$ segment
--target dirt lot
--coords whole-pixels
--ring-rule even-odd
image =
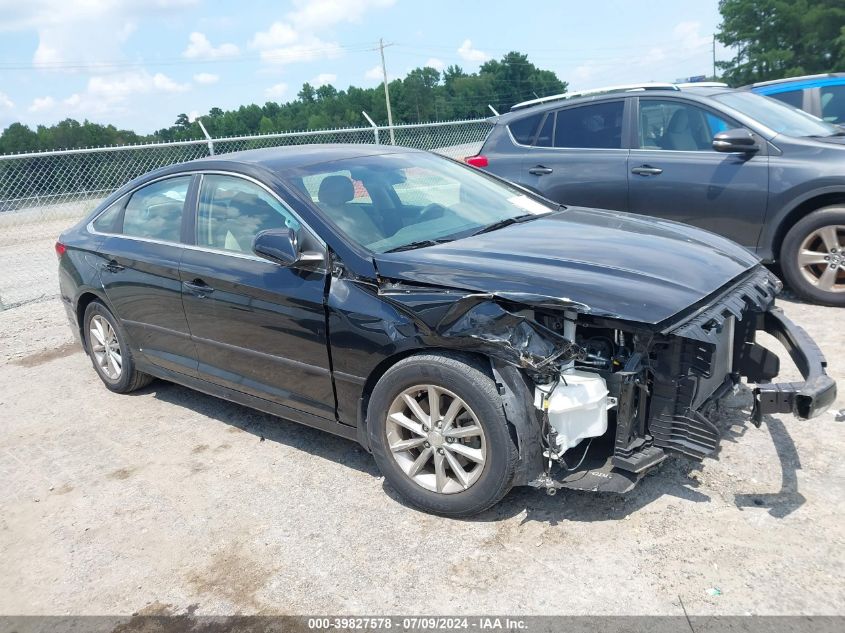
[[[72,342],[61,306],[53,299],[0,312],[0,561],[0,614],[125,614],[166,608],[175,613],[357,613],[682,614],[682,602],[689,614],[845,614],[845,520],[845,442],[841,395],[833,411],[805,423],[786,416],[769,418],[759,430],[741,421],[749,406],[748,392],[739,394],[723,415],[724,440],[719,455],[700,464],[673,458],[625,498],[565,492],[552,497],[530,489],[515,490],[498,507],[469,522],[430,517],[405,507],[383,481],[368,455],[354,444],[161,381],[133,396],[113,395],[101,386],[87,359]],[[841,311],[784,301],[787,312],[808,329],[828,356],[832,373],[845,391],[845,331]]]

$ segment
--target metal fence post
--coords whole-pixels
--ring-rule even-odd
[[[380,144],[379,135],[379,129],[375,122],[371,118],[365,111],[361,111],[363,115],[372,127],[374,134],[375,144]]]
[[[201,119],[197,118],[196,120],[204,135],[208,142],[209,153],[211,157],[215,155],[213,141],[212,137],[209,134],[201,120]]]

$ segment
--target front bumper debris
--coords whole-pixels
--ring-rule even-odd
[[[716,452],[722,435],[714,415],[727,395],[734,392],[740,383],[746,383],[754,399],[750,420],[758,427],[766,414],[791,414],[802,420],[814,417],[828,409],[836,399],[836,383],[827,375],[825,358],[811,337],[773,305],[780,284],[761,267],[677,324],[655,335],[631,333],[636,350],[619,370],[604,375],[610,396],[617,402],[614,412],[615,430],[592,440],[592,448],[584,441],[568,451],[553,469],[551,461],[543,474],[529,484],[551,491],[560,488],[623,493],[634,487],[639,479],[673,452],[699,461]],[[784,347],[803,378],[798,382],[774,383],[781,372],[779,356],[756,341],[760,332],[770,335]],[[570,470],[566,464],[579,464]]]
[[[768,333],[779,341],[785,348],[804,379],[804,382],[776,383],[762,383],[751,386],[754,398],[752,421],[759,426],[765,414],[790,413],[801,419],[811,418],[825,411],[836,399],[836,383],[826,372],[827,363],[821,351],[805,330],[788,319],[780,308],[772,308],[766,312],[756,315],[756,329]]]

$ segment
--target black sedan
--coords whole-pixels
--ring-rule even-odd
[[[158,377],[352,439],[371,451],[389,483],[416,507],[454,517],[476,513],[496,503],[514,485],[624,492],[671,452],[701,459],[715,450],[720,436],[709,412],[743,377],[752,384],[755,423],[768,413],[791,413],[806,419],[828,408],[836,394],[817,346],[773,305],[779,284],[748,251],[713,233],[667,221],[585,208],[563,208],[495,177],[432,154],[401,148],[356,145],[293,147],[251,151],[171,166],[141,177],[117,191],[58,241],[61,294],[71,322],[107,389],[126,394]],[[758,329],[778,336],[804,375],[804,383],[772,384],[779,371],[778,356],[754,342]]]

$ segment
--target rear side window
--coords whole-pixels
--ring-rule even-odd
[[[791,106],[801,109],[803,105],[803,90],[793,90],[767,95],[772,98],[776,99]]]
[[[601,148],[610,149],[622,147],[622,127],[624,102],[620,100],[593,104],[564,109],[557,112],[554,136],[554,146],[560,148]]]
[[[93,226],[96,231],[103,233],[119,233],[119,223],[125,198],[123,198],[114,203],[94,220]]]
[[[827,121],[833,123],[841,124],[845,123],[845,85],[832,85],[821,87],[820,91],[822,118]]]
[[[542,113],[529,116],[515,121],[509,124],[508,127],[516,142],[523,145],[531,145],[534,138],[542,116]]]
[[[131,196],[124,211],[122,233],[128,236],[139,237],[171,242],[180,242],[182,214],[192,176],[182,176],[156,182],[140,189]]]

